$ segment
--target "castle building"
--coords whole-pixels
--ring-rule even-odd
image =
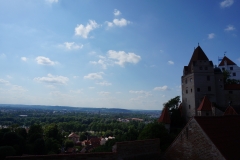
[[[228,71],[230,73],[230,77],[228,78],[233,79],[240,80],[240,67],[237,66],[234,62],[224,55],[224,56],[218,66],[222,71]]]
[[[212,61],[208,59],[208,58],[200,46],[198,46],[194,51],[188,65],[184,67],[183,72],[183,76],[181,77],[182,89],[182,114],[185,118],[187,120],[194,116],[210,116],[216,114],[215,110],[216,108],[224,110],[231,104],[233,106],[238,106],[240,109],[240,84],[227,84],[229,85],[224,84],[223,74],[222,70],[224,70],[223,68],[235,71],[235,75],[239,74],[238,71],[237,65],[225,56],[222,61],[219,65],[221,68],[214,66]],[[213,112],[209,112],[212,110]]]

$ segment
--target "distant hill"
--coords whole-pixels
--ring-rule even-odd
[[[37,105],[32,105],[14,104],[0,104],[0,108],[6,108],[4,107],[15,109],[13,108],[20,109],[32,109],[43,110],[47,110],[64,111],[62,110],[68,111],[85,112],[89,112],[112,113],[137,113],[135,112],[142,113],[159,113],[162,111],[160,110],[133,110],[129,109],[113,108],[98,108],[80,107],[62,106],[55,106]]]

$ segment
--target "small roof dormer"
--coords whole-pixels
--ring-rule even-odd
[[[229,115],[239,115],[237,113],[232,106],[230,106],[225,110],[224,115],[224,116]]]
[[[203,100],[202,101],[197,110],[198,111],[212,111],[212,104],[210,100],[209,100],[207,96],[204,96]]]

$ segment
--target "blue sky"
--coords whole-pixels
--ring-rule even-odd
[[[7,1],[0,0],[0,65],[1,69],[0,76],[0,103],[21,104],[62,105],[81,107],[96,107],[138,109],[162,109],[163,103],[176,96],[181,95],[181,79],[183,67],[188,64],[194,49],[199,44],[210,59],[217,65],[219,56],[223,56],[224,53],[240,67],[240,41],[239,37],[240,19],[240,1],[228,0],[213,0],[209,1],[191,0],[180,1],[176,0],[106,0],[102,1],[94,0],[40,0],[36,1],[28,0]]]

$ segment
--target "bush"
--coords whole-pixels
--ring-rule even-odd
[[[1,146],[0,149],[0,159],[3,159],[7,156],[14,156],[16,153],[15,149],[11,146]]]

